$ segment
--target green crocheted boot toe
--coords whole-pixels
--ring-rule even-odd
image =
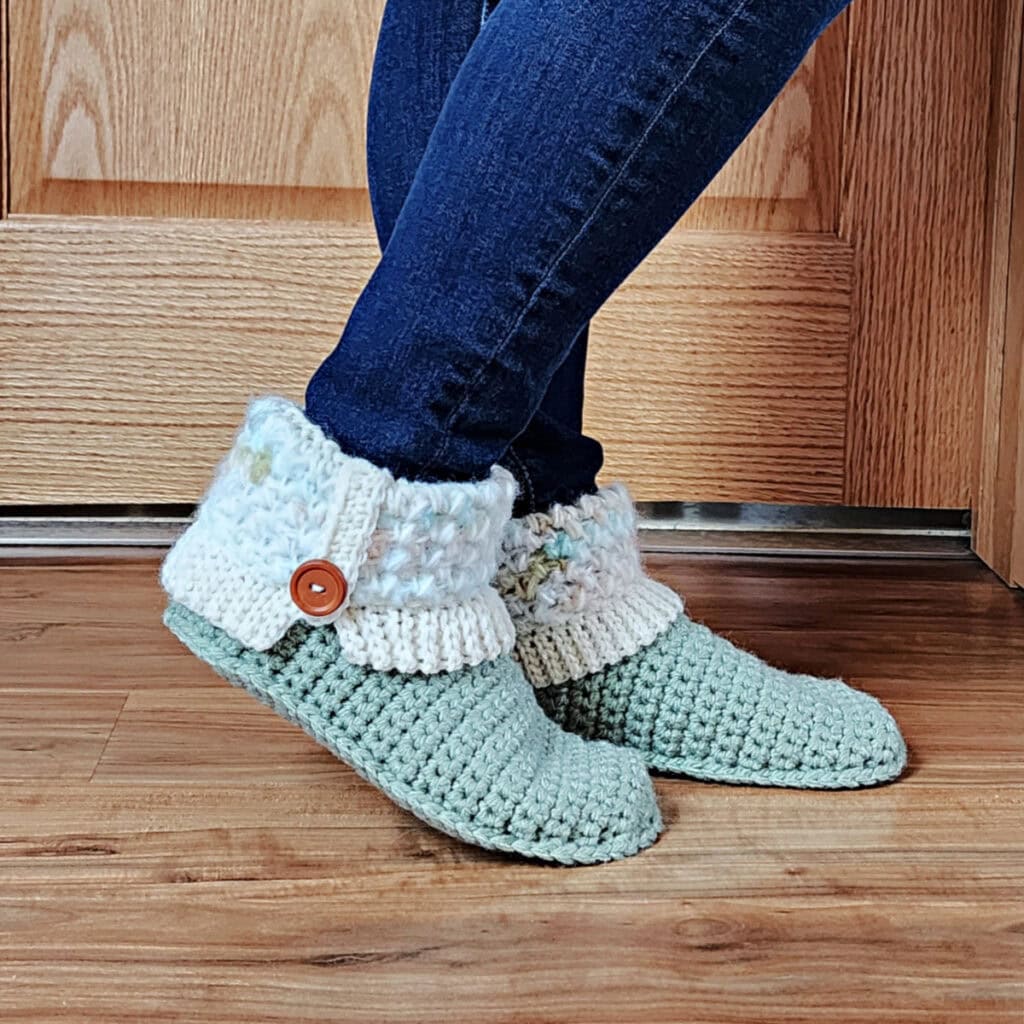
[[[546,713],[563,727],[585,737],[603,739],[639,752],[651,769],[720,782],[830,789],[870,786],[897,778],[906,765],[906,746],[893,718],[876,699],[837,681],[792,674],[773,667],[685,616],[679,596],[644,575],[637,546],[635,512],[626,490],[617,485],[569,505],[511,522],[497,581],[517,629],[516,653]]]
[[[774,668],[682,614],[656,641],[616,663],[577,680],[537,690],[538,702],[556,723],[585,737],[598,737],[639,751],[651,769],[713,781],[807,788],[836,789],[869,786],[895,779],[906,766],[906,748],[894,719],[876,699],[835,680],[790,674]]]
[[[611,744],[588,742],[562,730],[543,714],[519,668],[509,656],[445,675],[419,676],[370,670],[345,662],[335,629],[297,624],[268,652],[251,650],[180,605],[171,604],[163,621],[195,655],[295,724],[407,810],[446,834],[482,847],[572,865],[597,863],[631,856],[654,842],[662,825],[647,771],[638,757]]]
[[[254,402],[193,523],[170,551],[160,573],[170,601],[165,623],[199,658],[292,721],[409,811],[450,835],[481,846],[567,864],[588,864],[630,856],[655,841],[661,818],[646,768],[637,753],[566,733],[544,715],[511,652],[516,638],[507,609],[491,584],[516,488],[510,473],[496,466],[488,480],[429,484],[404,480],[343,452],[288,401],[265,397]]]

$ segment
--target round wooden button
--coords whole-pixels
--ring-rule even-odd
[[[347,595],[348,585],[344,575],[335,565],[325,560],[310,560],[300,565],[293,573],[290,584],[290,594],[295,604],[307,615],[320,617],[329,615],[342,606]]]

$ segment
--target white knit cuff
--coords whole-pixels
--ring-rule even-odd
[[[578,679],[623,660],[654,641],[683,611],[682,601],[674,591],[652,579],[644,577],[637,580],[621,594],[562,622],[542,624],[517,623],[515,655],[531,683],[538,688]]]
[[[463,603],[437,607],[418,606],[410,607],[355,607],[335,622],[342,649],[349,662],[383,671],[394,670],[410,673],[453,671],[511,652],[515,641],[514,629],[500,596],[489,586]]]
[[[497,466],[484,482],[428,484],[396,479],[387,471],[346,455],[293,404],[278,397],[255,399],[192,524],[168,555],[160,576],[168,595],[253,649],[268,650],[298,621],[336,625],[345,658],[381,670],[427,673],[450,671],[510,652],[515,637],[507,611],[489,585],[497,565],[501,535],[510,515],[516,486],[511,474]],[[302,565],[324,559],[348,587],[342,603],[325,615],[310,614],[296,604],[291,591],[292,576]]]

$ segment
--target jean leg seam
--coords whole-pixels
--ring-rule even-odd
[[[497,357],[505,348],[537,301],[539,294],[555,273],[566,256],[585,234],[665,113],[667,108],[686,84],[701,61],[730,25],[749,4],[752,0],[739,0],[699,51],[681,78],[668,92],[609,182],[595,202],[592,209],[578,230],[558,251],[509,330],[465,388],[462,397],[449,414],[443,425],[445,437],[427,463],[427,468],[434,468],[446,452],[451,438],[451,426],[466,404],[470,395]]]
[[[536,510],[536,497],[531,475],[526,465],[513,444],[508,449],[506,454],[515,464],[518,468],[521,474],[526,493],[527,501],[532,511]]]

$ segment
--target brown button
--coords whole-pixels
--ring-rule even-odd
[[[348,587],[344,574],[334,565],[327,560],[310,560],[299,566],[292,575],[290,589],[292,600],[306,614],[319,617],[330,615],[342,606],[347,595]]]

